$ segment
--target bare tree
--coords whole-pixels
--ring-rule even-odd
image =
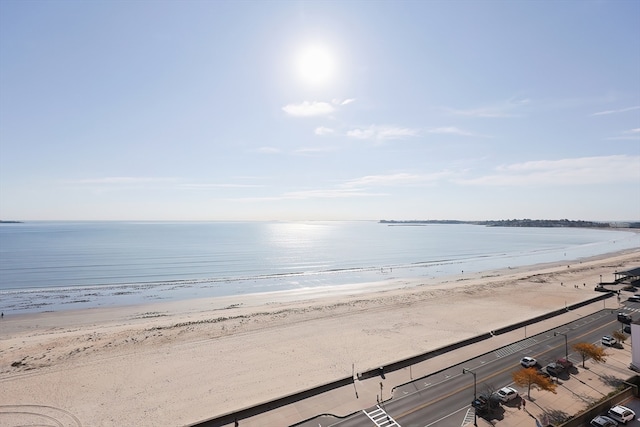
[[[628,339],[628,336],[624,333],[618,330],[615,330],[612,334],[612,335],[616,340],[622,344]]]

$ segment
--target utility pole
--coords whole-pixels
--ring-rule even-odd
[[[470,373],[473,375],[474,385],[474,403],[477,398],[476,391],[476,374],[475,372],[465,368],[463,368],[463,374]],[[477,426],[477,416],[476,409],[474,406],[474,426],[478,427]]]
[[[565,358],[568,362],[568,346],[567,335],[563,333],[557,332],[554,331],[554,336],[560,335],[564,336],[565,342]]]

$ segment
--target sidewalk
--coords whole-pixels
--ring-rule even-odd
[[[531,400],[526,396],[526,390],[521,391],[521,396],[526,400],[523,408],[503,406],[505,410],[504,419],[497,422],[505,426],[532,426],[536,419],[545,426],[554,421],[554,417],[565,418],[581,412],[592,403],[599,400],[614,389],[611,382],[613,378],[626,379],[634,375],[628,368],[631,358],[631,346],[627,342],[622,349],[611,349],[605,363],[599,364],[587,359],[584,369],[580,363],[576,365],[579,372],[566,381],[561,380],[555,394],[538,390],[531,390]],[[488,421],[478,418],[478,426],[493,426]]]
[[[357,380],[352,384],[248,418],[237,421],[241,427],[289,426],[322,414],[345,416],[376,405],[380,394],[380,382],[383,382],[383,399],[388,400],[394,387],[425,376],[526,338],[560,326],[603,309],[618,309],[618,302],[613,298],[609,300],[600,301],[541,322],[510,332],[476,343],[393,372],[385,373],[385,379],[378,376],[364,380]],[[587,361],[585,370],[580,365],[578,374],[558,386],[557,394],[532,389],[530,401],[526,396],[526,391],[520,393],[526,400],[526,409],[505,406],[504,419],[497,422],[505,426],[535,425],[534,418],[541,421],[561,408],[561,412],[572,415],[584,409],[590,401],[598,399],[604,395],[599,391],[613,389],[602,377],[613,376],[625,379],[633,374],[627,368],[631,360],[631,350],[628,342],[623,349],[611,350],[606,363],[599,365],[591,361]],[[478,418],[478,425],[492,425],[485,420]],[[228,426],[235,426],[232,421]]]

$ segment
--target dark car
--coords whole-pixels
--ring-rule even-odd
[[[633,323],[632,322],[633,320],[631,316],[627,314],[623,313],[618,313],[617,316],[617,320],[622,323],[627,324]]]
[[[572,362],[567,359],[563,358],[561,358],[556,361],[556,364],[562,367],[562,369],[567,370],[565,371],[570,371],[573,369],[574,365]]]
[[[597,417],[591,420],[590,425],[593,427],[615,427],[619,424],[616,421],[606,416],[597,416]]]
[[[545,367],[547,371],[551,376],[558,377],[558,375],[564,372],[564,368],[560,365],[554,362],[552,362]]]
[[[472,401],[471,405],[475,410],[477,414],[482,414],[486,413],[489,409],[489,400],[486,396],[482,395],[478,395],[476,399]]]

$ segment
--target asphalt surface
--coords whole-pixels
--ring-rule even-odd
[[[610,310],[604,310],[557,329],[533,336],[501,348],[416,381],[394,388],[393,398],[381,405],[368,408],[344,420],[326,418],[317,423],[312,419],[306,425],[346,427],[371,426],[371,421],[366,414],[380,408],[400,425],[408,427],[421,427],[435,425],[446,427],[458,427],[464,424],[474,393],[474,372],[476,379],[476,392],[488,395],[505,386],[512,386],[512,372],[520,368],[520,359],[525,356],[536,357],[542,369],[549,363],[565,356],[565,335],[553,335],[557,332],[567,335],[567,346],[569,353],[569,359],[577,365],[581,364],[580,356],[570,351],[572,345],[578,342],[588,342],[599,343],[602,336],[610,333],[619,325]],[[520,397],[503,405],[514,407],[521,404]],[[560,374],[560,380],[568,381],[572,378],[568,373]],[[463,374],[463,368],[470,370],[467,374]]]
[[[461,373],[463,367],[476,372],[476,392],[495,390],[511,383],[511,372],[518,367],[520,358],[526,355],[537,358],[542,366],[570,351],[571,344],[580,341],[599,343],[602,335],[608,335],[621,326],[615,318],[620,305],[614,297],[567,313],[436,357],[406,368],[362,381],[357,380],[352,384],[239,421],[238,426],[299,426],[308,427],[351,426],[374,427],[378,425],[412,427],[473,425],[474,413],[470,406],[473,395],[473,376]],[[559,378],[558,395],[539,391],[533,394],[525,409],[521,409],[522,399],[502,406],[504,413],[496,422],[505,426],[530,425],[548,416],[549,408],[542,405],[544,399],[551,398],[549,405],[563,404],[562,414],[573,415],[585,407],[584,395],[595,394],[594,399],[602,395],[602,391],[590,384],[594,379],[593,375],[614,375],[630,377],[634,374],[628,367],[631,357],[630,347],[628,343],[620,349],[610,349],[613,353],[608,362],[599,366],[592,365],[567,379]],[[639,317],[640,303],[626,303],[625,311]],[[578,367],[582,362],[573,353],[569,357]],[[491,425],[478,417],[478,425]],[[553,335],[554,331],[567,335],[566,347],[564,335]],[[380,402],[381,383],[384,402]],[[599,374],[600,369],[613,372]],[[564,392],[568,397],[559,397]]]

